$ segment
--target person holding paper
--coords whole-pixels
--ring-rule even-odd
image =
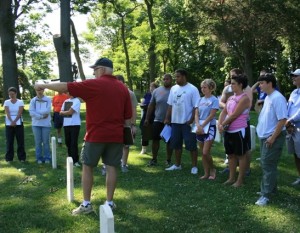
[[[26,155],[24,143],[24,128],[22,119],[22,115],[24,108],[24,104],[23,100],[17,99],[17,89],[14,87],[10,87],[8,90],[9,99],[4,101],[4,107],[6,116],[5,117],[5,122],[6,144],[6,149],[5,160],[8,162],[12,162],[14,157],[14,137],[16,137],[17,142],[18,146],[17,151],[17,155],[20,162],[25,162],[26,159]]]
[[[247,121],[249,117],[250,106],[250,100],[247,94],[243,91],[248,85],[248,81],[245,74],[239,74],[237,75],[232,75],[231,80],[231,85],[234,95],[230,97],[226,103],[225,107],[219,116],[218,127],[220,133],[224,132],[224,143],[226,154],[228,154],[229,164],[229,179],[223,184],[232,184],[233,187],[240,187],[243,183],[244,178],[247,167],[247,160],[246,153],[250,150],[250,146],[248,138],[246,135]],[[236,169],[239,161],[239,173],[238,178],[239,179],[235,180]]]
[[[64,101],[60,113],[61,116],[63,116],[63,125],[64,129],[65,143],[67,147],[68,155],[70,157],[72,157],[74,165],[74,166],[79,167],[81,166],[79,162],[78,144],[78,140],[80,131],[81,124],[80,111],[81,103],[79,99],[70,95],[70,98]]]
[[[161,134],[165,126],[163,122],[168,108],[167,100],[170,93],[170,90],[172,86],[172,74],[165,74],[163,78],[163,85],[155,89],[152,94],[152,97],[149,104],[144,125],[152,127],[153,131],[152,146],[152,159],[149,161],[148,166],[153,166],[157,165],[157,161],[158,153],[160,146]],[[166,151],[167,155],[166,158],[166,162],[165,162],[167,166],[171,166],[172,151],[170,148],[170,144],[167,139],[170,134],[164,139],[166,142]],[[154,116],[155,115],[153,124],[150,125],[151,118],[154,112]]]
[[[165,170],[170,171],[181,170],[181,157],[182,153],[183,141],[184,141],[186,150],[190,151],[191,154],[192,164],[191,174],[198,174],[197,161],[197,143],[196,139],[195,134],[191,132],[191,125],[194,121],[195,114],[195,110],[200,99],[200,95],[198,89],[187,81],[188,75],[187,71],[183,69],[179,69],[175,71],[176,83],[171,89],[169,97],[167,102],[169,106],[167,112],[164,123],[172,125],[172,129],[170,143],[170,147],[175,150],[175,154],[176,158],[175,164]]]
[[[211,93],[216,89],[216,83],[211,79],[205,79],[201,84],[201,91],[204,96],[199,100],[195,113],[196,138],[199,144],[200,149],[202,154],[202,162],[204,170],[204,175],[199,178],[202,179],[207,179],[214,180],[216,176],[216,170],[213,165],[213,160],[211,156],[210,151],[216,135],[216,113],[219,109],[219,102],[216,96]]]

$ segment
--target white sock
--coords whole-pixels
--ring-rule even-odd
[[[58,143],[62,143],[62,138],[58,137],[60,138],[57,138]]]
[[[83,206],[87,206],[88,205],[92,203],[89,201],[85,201],[85,199],[82,203]]]
[[[107,201],[106,199],[106,204],[111,205],[113,205],[114,202],[112,201]]]

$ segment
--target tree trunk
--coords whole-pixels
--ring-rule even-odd
[[[75,26],[73,21],[71,19],[70,22],[71,20],[71,24],[72,34],[74,39],[74,43],[75,47],[73,53],[74,51],[75,58],[77,62],[79,72],[81,80],[86,80],[86,79],[83,68],[82,63],[80,56],[79,47],[79,42]]]
[[[245,41],[245,45],[243,50],[244,56],[244,64],[241,64],[245,67],[243,67],[244,71],[247,76],[248,80],[248,84],[251,86],[254,84],[253,79],[253,64],[255,55],[254,53],[255,49],[255,45],[254,40],[250,39],[253,37],[249,36],[248,35],[248,39]]]
[[[125,26],[124,17],[125,16],[121,17],[121,27],[122,41],[124,49],[124,51],[126,59],[126,71],[128,80],[128,84],[130,89],[133,90],[133,85],[130,72],[130,60],[127,46],[125,32]]]
[[[149,70],[150,82],[153,82],[157,76],[156,66],[156,62],[157,58],[155,50],[156,48],[156,41],[155,30],[155,26],[152,13],[153,1],[151,0],[145,0],[145,3],[147,7],[147,11],[149,23],[150,28],[151,32],[149,47],[148,51],[149,63]]]
[[[18,92],[18,98],[20,98],[19,88],[18,81],[18,70],[16,58],[16,50],[14,42],[15,40],[15,19],[12,10],[12,0],[0,0],[0,28],[1,48],[2,54],[3,76],[3,93],[4,99],[8,99],[8,95],[7,91],[9,87],[13,87],[17,88]]]
[[[71,51],[70,30],[70,0],[61,0],[61,34],[59,35],[54,35],[53,38],[55,48],[57,52],[59,71],[59,78],[61,82],[72,82],[73,80],[71,62]]]

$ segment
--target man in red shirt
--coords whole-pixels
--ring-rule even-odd
[[[117,167],[119,166],[122,155],[123,141],[123,131],[124,125],[129,127],[132,114],[130,96],[127,88],[112,75],[113,71],[113,65],[112,61],[106,58],[102,58],[97,60],[95,64],[91,66],[94,70],[95,79],[89,79],[82,82],[39,84],[35,85],[35,89],[38,90],[47,88],[52,90],[64,92],[68,91],[70,95],[82,98],[86,103],[86,127],[85,142],[81,153],[83,165],[82,178],[82,183],[84,200],[80,206],[72,211],[72,215],[85,214],[93,212],[90,199],[93,183],[93,170],[97,165],[100,159],[106,164],[107,173],[106,176],[106,186],[107,190],[106,197],[107,199],[105,203],[113,209],[115,205],[113,201],[113,197],[116,186],[117,178]]]

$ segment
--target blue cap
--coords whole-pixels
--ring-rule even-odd
[[[111,60],[107,58],[101,58],[97,60],[94,65],[90,66],[90,68],[94,68],[98,66],[108,67],[113,69],[113,64]]]

